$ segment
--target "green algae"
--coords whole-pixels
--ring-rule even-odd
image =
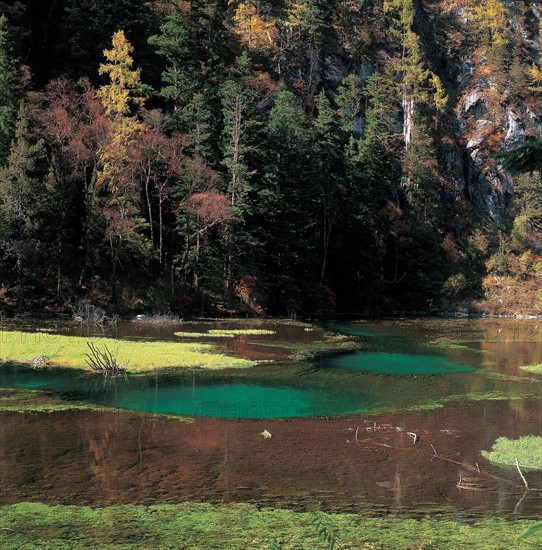
[[[262,508],[246,504],[217,505],[187,502],[182,504],[149,506],[125,505],[96,508],[80,506],[50,506],[34,503],[23,503],[0,507],[0,546],[7,550],[44,548],[67,549],[144,549],[167,548],[214,549],[281,548],[312,549],[328,547],[315,526],[315,519],[331,533],[340,548],[407,549],[437,548],[441,550],[454,550],[471,547],[486,550],[533,548],[542,542],[542,534],[536,533],[523,542],[519,537],[538,523],[531,520],[508,521],[500,518],[482,518],[477,520],[449,519],[442,517],[426,517],[419,519],[396,517],[369,517],[362,515],[301,512]]]

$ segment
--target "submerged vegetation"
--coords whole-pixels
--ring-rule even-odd
[[[482,451],[482,455],[490,461],[503,466],[515,467],[517,461],[521,467],[542,470],[542,436],[531,435],[520,437],[517,439],[511,439],[504,437],[498,438],[493,445],[491,451]]]
[[[447,550],[470,547],[486,550],[531,548],[542,541],[542,535],[539,531],[524,541],[518,539],[523,533],[536,525],[536,521],[493,519],[484,519],[468,522],[441,517],[434,519],[409,519],[390,516],[379,518],[352,514],[302,513],[285,510],[263,509],[251,505],[235,504],[221,506],[191,503],[150,506],[123,505],[98,508],[21,503],[0,508],[0,544],[4,549],[53,547],[57,549],[114,548],[120,550],[134,548],[141,549],[183,547],[192,549],[225,548],[240,550],[251,548],[289,548],[310,549],[328,547],[329,539],[336,541],[336,548],[367,549],[379,548],[393,550],[435,548]],[[322,524],[326,529],[326,541],[320,535]]]
[[[70,410],[88,410],[113,411],[116,409],[75,401],[67,401],[59,398],[49,392],[37,390],[0,388],[0,412],[35,413],[49,413]]]
[[[38,332],[2,331],[0,338],[0,356],[2,360],[27,363],[37,356],[46,356],[51,365],[83,369],[87,366],[86,362],[88,349],[87,344],[89,340],[94,346],[104,349],[107,345],[115,355],[120,364],[129,363],[129,370],[133,373],[144,372],[169,367],[214,369],[237,368],[246,368],[255,365],[253,361],[237,358],[218,353],[212,344],[202,343],[184,343],[169,341],[152,341],[137,339],[115,339],[100,337],[92,337],[70,336]]]

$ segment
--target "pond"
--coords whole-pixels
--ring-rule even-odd
[[[73,410],[28,414],[0,411],[0,503],[30,500],[98,505],[121,502],[154,503],[186,500],[250,502],[301,509],[326,509],[336,511],[393,510],[415,514],[432,510],[513,513],[531,517],[542,513],[542,499],[537,492],[522,500],[523,492],[517,471],[493,466],[480,455],[498,438],[542,433],[542,377],[519,369],[527,362],[539,362],[542,345],[542,323],[536,320],[446,319],[397,319],[316,327],[254,323],[254,327],[275,333],[205,339],[235,357],[282,360],[277,363],[265,362],[241,371],[168,371],[158,374],[106,380],[73,370],[33,369],[26,365],[5,364],[0,367],[0,387],[45,390],[65,404],[76,403],[113,407],[116,411]],[[288,350],[315,344],[316,351],[330,327],[348,336],[355,346],[318,355],[313,359],[288,359]],[[120,326],[115,336],[177,341],[180,327]],[[233,322],[184,325],[181,330],[203,333],[211,327],[232,331]],[[532,487],[542,487],[541,473],[525,473]],[[163,414],[196,417],[189,424]]]

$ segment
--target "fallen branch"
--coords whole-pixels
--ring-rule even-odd
[[[519,462],[517,458],[515,458],[515,463],[518,471],[522,479],[527,490],[529,490],[529,486],[527,481],[524,476],[520,468]]]
[[[117,355],[114,356],[105,344],[105,351],[99,349],[91,342],[87,342],[87,346],[89,347],[91,354],[86,354],[86,362],[95,373],[105,376],[117,376],[122,375],[126,376],[127,374],[126,364],[121,366],[117,360]]]
[[[444,461],[461,466],[467,470],[490,478],[496,480],[512,485],[518,488],[523,488],[523,486],[516,482],[481,470],[478,466],[478,468],[469,464],[468,464],[444,457],[435,453],[432,457]],[[532,488],[528,487],[526,491],[533,492],[542,493],[542,488]]]

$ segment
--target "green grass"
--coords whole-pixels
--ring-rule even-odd
[[[245,368],[253,366],[254,362],[217,353],[213,345],[208,343],[188,343],[161,341],[112,339],[114,338],[69,336],[39,332],[4,331],[0,332],[0,357],[5,361],[30,362],[36,356],[46,356],[53,366],[59,366],[83,369],[88,369],[85,360],[85,355],[88,351],[87,342],[92,341],[101,351],[107,346],[121,365],[128,362],[128,372],[146,372],[168,367],[199,368],[208,369]]]
[[[520,437],[514,440],[503,437],[497,439],[493,445],[491,451],[482,451],[482,455],[490,461],[499,465],[506,466],[515,466],[516,457],[521,467],[542,470],[542,437],[531,435]]]
[[[522,366],[520,368],[525,371],[537,374],[542,374],[542,364],[538,364],[534,365],[530,365]]]
[[[242,335],[272,335],[277,333],[273,330],[255,329],[233,329],[229,330],[217,329],[212,329],[205,332],[175,332],[176,337],[189,338],[224,337],[231,338]]]
[[[7,550],[44,548],[57,549],[166,549],[170,548],[246,550],[251,548],[274,549],[321,549],[330,547],[319,534],[315,525],[323,525],[342,549],[408,549],[437,548],[441,550],[473,549],[498,550],[537,548],[542,541],[540,531],[525,541],[517,540],[526,530],[535,526],[538,522],[522,520],[511,521],[489,518],[467,522],[441,518],[408,519],[393,517],[374,518],[354,514],[298,513],[288,510],[259,509],[252,505],[236,504],[220,506],[196,503],[150,506],[121,505],[95,509],[81,506],[47,506],[42,504],[22,503],[0,507],[0,547]]]

